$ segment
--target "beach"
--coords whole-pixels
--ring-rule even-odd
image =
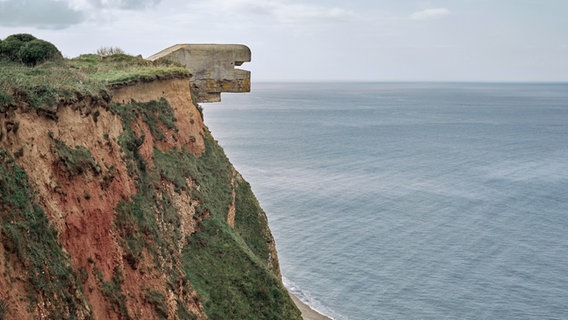
[[[292,299],[302,314],[302,318],[305,320],[331,320],[330,318],[323,315],[312,309],[306,304],[301,301],[294,295],[290,293],[290,295]]]

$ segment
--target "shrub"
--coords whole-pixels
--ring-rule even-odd
[[[7,106],[14,102],[12,97],[9,93],[5,92],[0,92],[0,110],[2,110],[2,106],[3,107]]]
[[[150,290],[152,291],[147,292],[145,297],[148,303],[152,305],[153,306],[155,311],[159,316],[160,318],[165,319],[168,317],[168,308],[164,294],[162,292],[155,290]]]
[[[8,36],[5,40],[0,43],[0,57],[3,56],[13,61],[19,61],[19,54],[20,50],[26,43],[37,39],[29,34],[13,34],[15,35]]]
[[[122,48],[114,47],[102,47],[97,50],[96,54],[103,57],[109,56],[117,54],[125,54],[124,50],[120,49]]]
[[[21,62],[29,66],[34,66],[45,61],[50,60],[61,59],[62,57],[60,52],[52,43],[38,39],[32,35],[28,34],[15,34],[6,38],[4,41],[0,42],[0,57],[3,57],[15,62]]]
[[[119,268],[115,267],[113,271],[113,275],[111,281],[103,281],[103,286],[102,288],[103,294],[109,301],[114,311],[118,313],[120,319],[132,319],[129,315],[128,310],[126,307],[126,298],[122,291],[122,286],[124,282],[124,278]],[[102,277],[99,279],[102,280]]]
[[[27,42],[38,39],[36,37],[30,34],[25,34],[16,34],[8,36],[4,41],[14,41],[14,40],[23,42]]]
[[[182,302],[178,300],[177,303],[177,316],[179,319],[192,320],[196,320],[197,318],[197,316],[191,312],[187,310],[187,309]]]
[[[62,55],[55,45],[49,42],[42,40],[37,39],[25,43],[20,49],[18,54],[21,62],[29,66],[34,66],[40,63],[44,62],[48,60],[53,60],[62,59]]]
[[[97,176],[101,171],[100,167],[88,149],[81,146],[76,146],[72,148],[68,146],[62,141],[55,139],[54,144],[54,149],[57,155],[57,159],[56,162],[61,170],[67,173],[69,177],[82,174],[91,171]]]
[[[15,40],[11,41],[6,40],[1,43],[0,44],[0,56],[12,61],[17,61],[19,52],[24,43],[20,41]]]

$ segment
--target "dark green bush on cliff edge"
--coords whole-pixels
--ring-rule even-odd
[[[21,62],[29,66],[34,66],[38,64],[49,60],[53,60],[62,59],[62,56],[58,49],[52,44],[46,41],[37,39],[26,43],[22,46],[19,52],[19,57]]]
[[[0,57],[5,58],[12,61],[19,61],[19,52],[21,48],[25,43],[37,39],[33,36],[28,34],[15,34],[10,36],[9,36],[4,40],[0,43]]]
[[[60,52],[52,43],[38,39],[32,35],[28,34],[16,34],[8,37],[5,40],[0,42],[0,57],[15,62],[22,63],[29,66],[33,66],[49,60],[53,60],[62,59],[62,56]]]

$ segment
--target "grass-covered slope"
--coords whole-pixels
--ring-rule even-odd
[[[179,225],[179,214],[171,206],[154,204],[155,186],[161,178],[173,183],[179,193],[188,193],[191,198],[199,199],[200,203],[195,212],[194,219],[199,221],[196,232],[183,240],[181,258],[185,275],[192,287],[198,291],[206,312],[210,319],[299,319],[299,314],[291,302],[277,275],[269,268],[268,253],[268,240],[272,237],[261,231],[267,229],[265,217],[257,202],[250,199],[253,193],[237,192],[236,203],[248,202],[248,207],[237,207],[237,216],[256,216],[239,224],[239,230],[249,230],[244,238],[227,224],[226,216],[231,200],[231,189],[232,167],[220,146],[209,134],[205,137],[206,147],[205,153],[198,157],[183,149],[174,148],[168,152],[154,150],[154,168],[150,169],[138,152],[137,146],[144,138],[129,130],[128,122],[141,115],[150,128],[161,122],[167,104],[162,101],[157,103],[118,105],[113,106],[125,122],[125,132],[121,141],[129,161],[129,169],[138,179],[140,193],[129,202],[124,203],[118,208],[120,231],[131,230],[123,233],[132,257],[136,257],[144,249],[157,254],[169,246],[174,250],[175,246],[159,232],[158,226],[152,224],[154,211],[169,217],[172,226]],[[186,179],[192,179],[197,187],[188,188]],[[156,139],[160,139],[162,133],[156,130],[152,135]]]

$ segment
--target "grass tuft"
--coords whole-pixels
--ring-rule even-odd
[[[90,171],[97,176],[101,171],[100,165],[96,161],[88,149],[81,146],[76,146],[72,148],[68,146],[62,141],[54,139],[54,149],[57,156],[57,163],[60,169],[68,174],[69,177],[82,174]]]
[[[154,307],[154,310],[160,318],[167,319],[168,315],[168,308],[164,294],[162,292],[155,290],[149,290],[146,294],[145,299],[146,297],[146,301]]]

